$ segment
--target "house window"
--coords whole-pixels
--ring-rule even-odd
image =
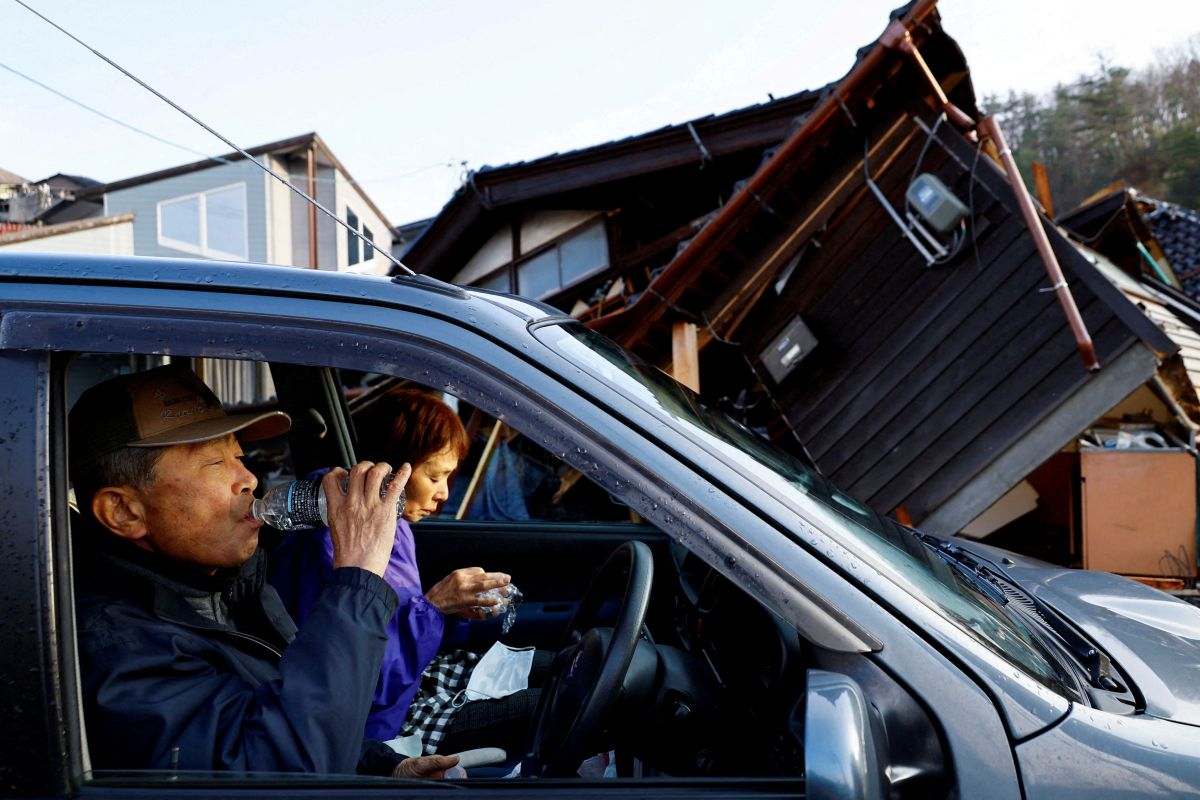
[[[607,237],[605,222],[601,219],[575,229],[518,260],[499,269],[474,282],[475,287],[504,291],[513,291],[530,298],[544,298],[608,268]]]
[[[560,238],[544,249],[517,264],[517,293],[528,297],[541,298],[570,285],[607,267],[607,242],[605,226],[602,220]]]
[[[471,284],[476,287],[488,290],[511,293],[512,289],[510,277],[510,269],[505,267]]]
[[[346,222],[351,230],[346,230],[347,242],[347,264],[351,266],[372,260],[374,255],[374,236],[370,228],[363,224],[357,214],[347,207],[346,212]],[[357,234],[361,233],[362,241]]]
[[[233,185],[162,201],[157,204],[158,245],[208,257],[242,260],[247,260],[247,220],[245,183]]]
[[[560,277],[558,248],[554,247],[518,264],[517,269],[517,292],[528,297],[543,297],[563,285]]]
[[[356,234],[359,228],[359,219],[356,214],[347,208],[346,215],[346,219],[347,223],[352,230],[347,230],[347,241],[348,265],[355,265],[360,261],[359,252],[359,240]]]

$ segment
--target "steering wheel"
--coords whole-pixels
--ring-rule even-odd
[[[529,744],[522,766],[523,777],[557,777],[574,775],[583,759],[595,753],[588,746],[600,731],[620,692],[636,650],[649,603],[653,574],[653,559],[650,549],[643,543],[629,540],[612,553],[593,579],[567,630],[562,646],[554,659],[544,683],[532,721]],[[593,628],[599,612],[613,595],[608,589],[619,587],[622,579],[621,605],[614,628]]]

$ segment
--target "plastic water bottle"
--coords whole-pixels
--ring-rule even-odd
[[[515,622],[518,610],[523,600],[523,594],[513,583],[508,585],[491,589],[476,594],[477,599],[500,599],[500,604],[495,606],[483,605],[472,606],[475,609],[485,611],[495,616],[503,615],[502,626],[502,635],[508,633]]]
[[[328,525],[327,507],[324,489],[321,481],[302,479],[274,487],[266,492],[263,497],[254,499],[251,511],[253,517],[278,530],[284,531],[305,528],[312,528]],[[395,473],[390,473],[381,481],[380,492],[381,497],[385,495]],[[405,503],[405,493],[402,489],[397,504],[397,513],[402,515]],[[343,493],[348,489],[348,476],[341,481]]]

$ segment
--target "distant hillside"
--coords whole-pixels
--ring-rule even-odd
[[[1058,213],[1066,212],[1097,190],[1120,179],[1150,196],[1200,209],[1200,35],[1196,35],[1183,48],[1160,57],[1157,63],[1139,72],[1102,62],[1093,74],[1085,75],[1045,96],[1011,93],[1004,99],[989,95],[982,104],[999,119],[1019,165],[1032,187],[1030,164],[1040,160],[1048,170],[1055,208]]]

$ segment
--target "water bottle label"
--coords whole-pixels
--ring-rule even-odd
[[[321,516],[317,496],[321,485],[313,481],[293,481],[289,489],[287,502],[289,516],[297,520],[302,520],[306,523],[312,525],[320,524]]]

